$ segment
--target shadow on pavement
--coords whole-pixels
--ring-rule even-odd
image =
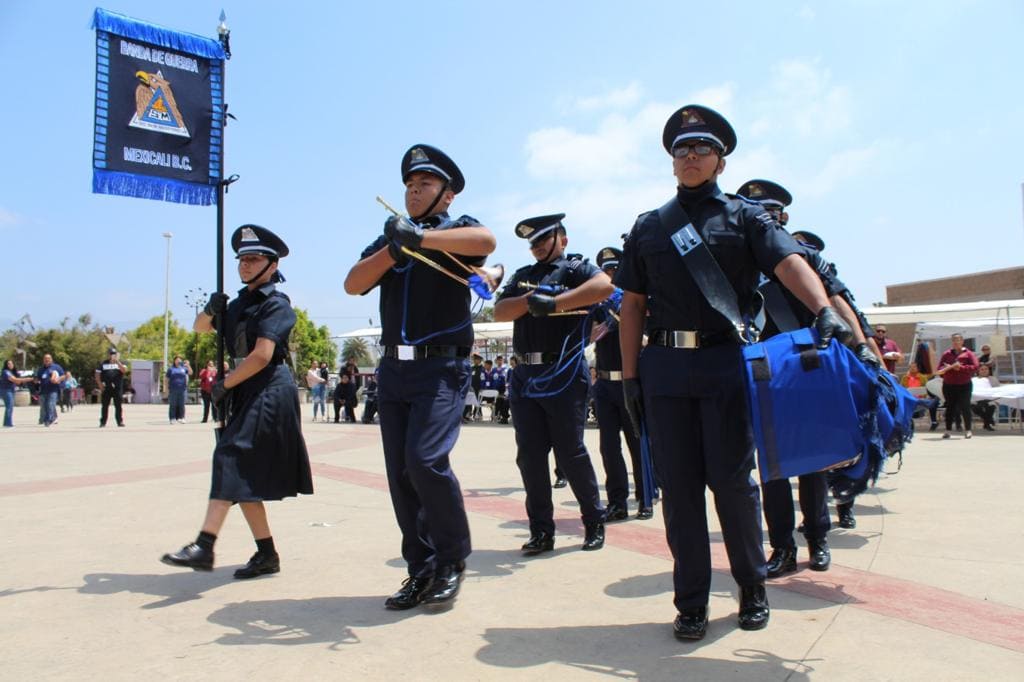
[[[201,598],[202,593],[234,581],[231,572],[223,571],[210,572],[182,571],[163,574],[133,574],[99,573],[88,574],[83,577],[84,585],[78,588],[79,593],[106,595],[124,592],[153,595],[164,599],[143,605],[143,609],[161,608]]]
[[[764,651],[753,649],[740,649],[733,652],[740,660],[718,660],[694,655],[702,648],[737,629],[734,615],[711,620],[705,640],[689,643],[675,640],[670,623],[640,623],[620,625],[543,628],[490,628],[483,634],[487,644],[477,652],[477,659],[486,664],[507,668],[525,668],[552,663],[568,665],[588,672],[612,677],[645,680],[755,680],[784,679],[792,681],[809,680],[810,668],[805,664],[784,659]]]
[[[332,650],[346,644],[357,644],[361,641],[351,627],[372,627],[392,624],[409,617],[433,613],[420,607],[404,611],[389,611],[384,608],[385,595],[376,596],[328,597],[309,599],[290,599],[240,602],[227,605],[209,615],[207,621],[238,631],[221,635],[214,643],[225,645],[245,645],[266,644],[289,645],[329,644]]]

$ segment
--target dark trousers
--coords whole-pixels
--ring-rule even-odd
[[[972,427],[972,415],[971,406],[972,384],[969,382],[965,384],[950,384],[944,383],[942,388],[945,405],[945,427],[947,431],[952,430],[954,419],[958,415],[962,416],[965,431],[970,431]]]
[[[203,404],[203,415],[202,422],[204,423],[208,422],[212,404],[212,397],[211,392],[201,391],[201,397]],[[214,420],[217,420],[216,410],[214,410]]]
[[[750,422],[739,346],[729,344],[693,350],[646,346],[641,354],[639,372],[643,391],[650,448],[658,482],[661,488],[667,540],[674,559],[674,602],[677,610],[707,605],[711,583],[710,541],[706,515],[705,488],[711,488],[733,577],[741,587],[762,584],[766,578],[759,490],[751,475],[755,464],[753,436]]]
[[[795,525],[795,515],[791,482],[787,479],[777,479],[762,485],[764,513],[768,529],[770,545],[775,549],[789,549],[795,547],[793,536]],[[830,519],[828,507],[828,493],[827,474],[822,472],[798,476],[799,502],[804,521],[804,534],[808,541],[824,539],[830,529]]]
[[[995,420],[994,419],[996,406],[992,401],[984,400],[972,405],[972,412],[981,418],[985,427],[994,427]]]
[[[402,555],[407,563],[409,576],[430,576],[439,565],[458,563],[467,557],[471,550],[470,534],[460,486],[451,466],[449,457],[458,437],[465,398],[469,383],[469,363],[466,359],[429,358],[411,361],[385,359],[381,360],[378,396],[381,430],[389,488],[397,521],[402,533]]]
[[[368,424],[373,422],[378,408],[376,399],[367,399],[364,405],[364,411],[361,420],[363,423]]]
[[[526,494],[526,509],[532,534],[544,532],[553,534],[555,530],[548,453],[553,450],[558,470],[564,473],[579,504],[583,523],[595,523],[604,521],[605,510],[601,504],[596,475],[583,440],[588,381],[582,374],[574,378],[568,387],[555,395],[543,397],[524,396],[528,379],[549,369],[549,365],[529,365],[521,364],[512,371],[511,407],[517,446],[516,462],[520,470]]]
[[[113,401],[115,414],[115,421],[119,424],[123,424],[122,403],[122,391],[117,389],[104,387],[101,394],[101,403],[100,426],[106,425],[108,419],[110,402]]]
[[[625,408],[622,382],[599,379],[594,388],[594,400],[600,435],[600,450],[606,477],[605,485],[608,502],[617,504],[625,508],[629,494],[629,485],[625,461],[623,455],[620,433],[624,434],[632,465],[635,499],[639,502],[642,496],[643,485],[640,443],[634,432]]]

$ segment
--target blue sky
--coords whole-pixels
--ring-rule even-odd
[[[377,296],[349,297],[342,291],[343,276],[386,219],[375,194],[401,205],[400,157],[413,142],[434,143],[455,158],[468,180],[452,211],[474,215],[499,237],[494,261],[516,269],[530,257],[511,229],[523,217],[565,211],[571,249],[593,257],[601,246],[616,245],[637,214],[660,205],[674,190],[670,160],[659,144],[668,113],[688,102],[708,104],[729,117],[740,140],[720,181],[727,192],[756,176],[778,181],[794,193],[790,227],[814,230],[826,240],[828,255],[863,305],[884,300],[886,284],[1021,265],[1024,246],[1022,210],[1024,91],[1021,86],[1024,4],[1017,2],[747,2],[720,3],[666,2],[392,2],[385,3],[225,2],[234,58],[227,64],[227,100],[238,119],[226,131],[226,170],[241,176],[226,199],[227,230],[247,221],[269,226],[287,239],[293,254],[282,262],[285,291],[318,322],[340,332],[378,321]],[[185,291],[213,287],[215,209],[91,194],[91,136],[94,78],[93,3],[10,0],[0,3],[0,72],[5,96],[0,115],[4,152],[0,170],[0,234],[6,258],[0,330],[28,312],[39,326],[89,312],[97,322],[127,329],[164,310],[165,231],[172,231],[171,308],[179,321],[191,321]],[[172,28],[213,37],[222,2],[119,0],[104,8]],[[233,259],[227,265],[229,291],[238,288]]]

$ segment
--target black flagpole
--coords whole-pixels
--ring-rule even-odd
[[[216,290],[219,295],[224,292],[224,201],[228,186],[238,179],[238,175],[232,175],[217,182],[216,271]],[[215,315],[217,342],[217,367],[218,377],[223,380],[225,373],[224,369],[225,357],[224,321],[226,313]],[[225,78],[226,72],[226,62],[231,56],[229,40],[230,32],[226,24],[226,15],[222,9],[217,30],[219,39],[224,49],[225,57],[222,73],[222,93],[226,94]],[[222,105],[221,172],[223,177],[225,166],[224,160],[226,127],[228,118],[226,101],[222,95]],[[218,427],[214,433],[218,439],[226,421],[227,401],[225,400],[218,409]]]

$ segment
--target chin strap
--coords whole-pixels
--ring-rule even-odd
[[[253,277],[248,280],[242,280],[242,283],[247,285],[253,282],[258,280],[265,274],[269,267],[279,261],[275,257],[268,260],[267,265],[262,269]],[[279,277],[278,273],[274,273],[280,278],[275,281],[284,281],[283,277]]]
[[[444,193],[449,187],[449,183],[446,179],[444,183],[432,202],[425,212],[418,216],[411,216],[412,220],[418,222],[432,215],[433,210],[441,199]]]

